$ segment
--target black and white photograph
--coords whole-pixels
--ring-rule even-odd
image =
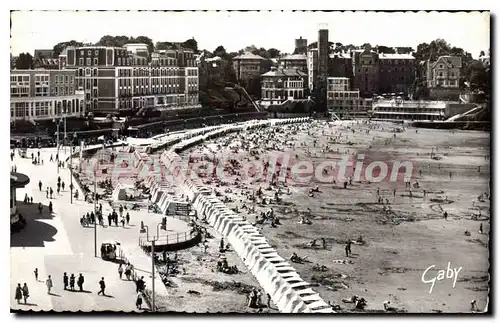
[[[95,312],[216,314],[296,314],[365,315],[456,314],[483,315],[491,312],[491,233],[490,221],[492,177],[491,162],[492,95],[490,53],[491,11],[307,11],[277,10],[255,11],[11,10],[10,15],[10,312]]]

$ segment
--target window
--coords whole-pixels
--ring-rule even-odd
[[[59,83],[59,75],[56,75],[55,78],[55,82],[56,84]]]
[[[91,50],[88,50],[88,56],[92,55],[91,54]]]
[[[96,56],[99,55],[99,51],[97,50],[95,50],[95,54]]]
[[[94,58],[94,65],[96,65],[97,67],[98,63],[98,58]]]
[[[79,58],[79,66],[83,66],[84,62],[84,59],[83,58]]]
[[[91,58],[87,58],[86,63],[87,66],[91,66]]]
[[[84,54],[84,50],[81,50],[80,53],[81,56],[85,55]]]

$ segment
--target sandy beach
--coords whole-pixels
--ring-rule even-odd
[[[367,305],[364,311],[384,311],[383,302],[388,300],[396,312],[427,313],[471,312],[470,300],[476,300],[481,311],[486,303],[488,291],[490,208],[489,193],[490,135],[484,132],[405,128],[401,125],[350,121],[336,122],[315,121],[303,125],[284,126],[223,137],[187,151],[183,155],[199,156],[206,147],[215,152],[215,159],[230,156],[234,163],[224,169],[239,173],[252,161],[266,161],[277,155],[290,155],[293,159],[316,165],[327,160],[339,161],[344,157],[356,161],[360,154],[364,155],[363,174],[369,162],[378,161],[390,164],[396,161],[410,161],[414,168],[409,177],[401,169],[396,181],[385,179],[379,183],[353,178],[355,167],[348,167],[345,177],[335,176],[335,182],[312,181],[298,184],[289,178],[284,184],[270,185],[272,181],[243,179],[231,182],[205,176],[203,181],[214,188],[231,207],[247,216],[251,223],[262,212],[272,211],[281,221],[276,227],[266,221],[256,224],[282,257],[288,258],[295,252],[306,261],[293,264],[303,279],[311,283],[325,300],[340,305],[341,311],[357,311],[353,305],[342,301],[355,295],[366,299]],[[248,198],[261,187],[263,195],[252,202]],[[344,253],[347,240],[353,241],[349,257]],[[444,270],[444,279],[437,280],[439,270]],[[433,277],[437,279],[430,294]],[[310,224],[299,223],[305,218]],[[314,239],[318,239],[316,245],[310,245]],[[344,189],[343,181],[350,182]],[[326,243],[326,249],[322,244],[322,237]],[[319,191],[311,193],[317,187]],[[481,223],[483,232],[479,232]]]

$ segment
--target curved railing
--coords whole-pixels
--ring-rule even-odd
[[[173,233],[159,236],[155,243],[156,246],[168,245],[177,244],[189,241],[195,238],[199,235],[199,232],[195,230],[192,230],[188,232],[188,231],[181,233]],[[139,236],[139,245],[142,247],[147,246],[147,247],[151,246],[151,242],[148,242],[146,236]]]

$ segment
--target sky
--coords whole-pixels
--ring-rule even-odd
[[[443,12],[399,12],[293,12],[289,11],[255,12],[180,12],[72,11],[16,11],[11,14],[11,51],[14,56],[24,51],[33,54],[35,49],[51,49],[56,43],[72,40],[95,43],[104,35],[148,36],[155,41],[168,41],[181,42],[194,37],[198,43],[198,48],[212,51],[221,44],[229,51],[237,51],[249,45],[267,48],[273,47],[290,54],[294,49],[294,40],[302,36],[310,43],[317,40],[317,32],[321,23],[329,29],[329,41],[360,45],[364,44],[409,47],[416,48],[418,44],[440,38],[444,39],[453,46],[460,47],[469,52],[476,58],[483,49],[486,53],[490,46],[490,13],[470,12],[447,13]]]

